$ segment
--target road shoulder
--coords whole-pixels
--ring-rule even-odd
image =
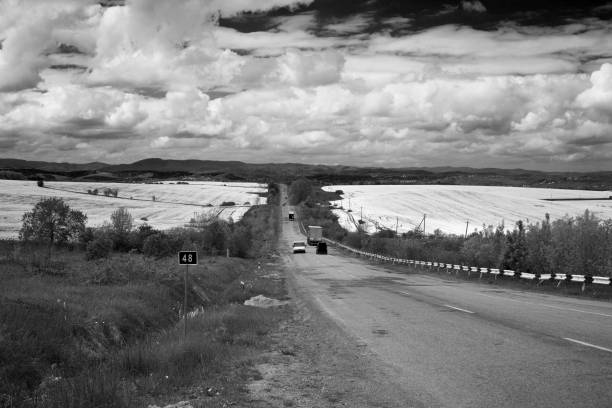
[[[247,385],[251,394],[253,407],[395,407],[416,407],[423,406],[415,398],[410,396],[397,384],[393,383],[393,368],[383,363],[368,349],[367,344],[348,334],[329,317],[319,310],[306,292],[300,291],[289,268],[286,268],[288,292],[292,301],[290,305],[290,316],[271,337],[270,350],[260,357],[261,362],[256,367],[261,377]]]

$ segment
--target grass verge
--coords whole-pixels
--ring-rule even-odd
[[[56,249],[51,263],[40,268],[35,265],[45,255],[38,253],[47,249],[28,248],[27,253],[13,242],[0,242],[0,407],[136,407],[187,399],[194,401],[195,406],[213,406],[244,397],[242,384],[252,373],[249,368],[253,358],[264,344],[266,334],[284,315],[283,309],[262,310],[242,305],[243,301],[257,294],[279,298],[286,296],[283,282],[265,277],[265,270],[256,268],[253,261],[234,258],[204,257],[197,267],[190,267],[188,293],[188,310],[198,310],[189,315],[186,338],[181,325],[184,269],[178,266],[174,258],[154,259],[134,254],[115,254],[109,259],[86,261],[82,252]]]

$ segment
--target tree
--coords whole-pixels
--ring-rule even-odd
[[[35,241],[48,243],[49,248],[54,244],[76,241],[85,230],[85,223],[88,216],[77,210],[73,210],[60,198],[49,198],[43,199],[36,204],[31,212],[25,213],[22,218],[22,227],[20,231],[20,239],[23,241]]]
[[[123,207],[120,207],[111,214],[111,227],[114,233],[122,235],[127,235],[132,230],[133,226],[133,218],[129,212]]]
[[[554,255],[553,262],[554,273],[572,274],[578,265],[577,262],[578,256],[577,251],[575,233],[576,235],[575,219],[566,217],[552,222],[552,238]]]
[[[507,268],[512,269],[516,272],[525,271],[527,264],[527,259],[528,253],[524,225],[520,219],[517,223],[514,230],[506,235],[506,241],[507,245],[504,257],[504,267]]]
[[[308,198],[311,193],[312,188],[311,183],[307,180],[302,178],[294,181],[289,188],[289,201],[291,205],[296,205],[304,201]]]
[[[527,244],[529,251],[527,261],[531,272],[539,276],[543,274],[549,274],[553,273],[553,256],[552,233],[550,219],[548,212],[541,224],[529,225],[527,235]]]
[[[121,207],[112,213],[110,217],[111,221],[110,227],[113,239],[114,248],[121,251],[129,251],[129,236],[133,226],[133,218],[125,208]]]

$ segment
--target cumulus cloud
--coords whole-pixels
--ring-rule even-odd
[[[46,54],[53,52],[58,43],[70,37],[72,32],[81,31],[88,23],[93,11],[88,1],[79,2],[75,0],[53,0],[41,3],[34,0],[1,0],[0,5],[0,37],[2,44],[0,51],[0,91],[13,91],[30,88],[36,85],[40,79],[40,71],[50,64]]]
[[[612,64],[608,63],[602,65],[600,69],[591,74],[590,81],[592,86],[584,91],[577,97],[576,101],[579,106],[585,109],[594,109],[605,114],[612,114]]]
[[[271,74],[274,79],[278,79],[284,83],[297,86],[304,86],[323,85],[333,83],[339,81],[344,62],[344,58],[340,53],[333,51],[326,51],[318,53],[302,52],[291,50],[277,59],[277,69]]]
[[[416,32],[361,33],[372,22],[367,14],[320,24],[312,12],[272,18],[266,31],[245,32],[219,25],[219,16],[313,3],[287,0],[248,1],[244,0],[186,0],[171,3],[163,0],[128,0],[125,7],[102,8],[94,1],[66,0],[20,0],[29,7],[17,8],[18,0],[0,0],[0,142],[3,150],[21,157],[53,159],[70,153],[84,160],[134,160],[149,156],[188,157],[194,156],[263,161],[271,160],[394,165],[428,165],[445,164],[491,166],[533,166],[534,160],[556,166],[584,166],[605,161],[611,132],[612,72],[610,28],[596,19],[555,27],[518,27],[506,22],[490,32],[462,26],[442,26]],[[77,60],[86,70],[58,70],[49,66]],[[472,13],[486,11],[479,1],[463,1],[461,8]],[[383,27],[408,26],[410,20],[394,18],[384,20]],[[75,49],[80,53],[57,54],[60,43]]]
[[[461,2],[461,8],[466,11],[470,12],[483,13],[487,11],[486,7],[478,0],[464,0],[462,1]]]

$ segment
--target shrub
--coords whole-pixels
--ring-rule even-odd
[[[40,187],[44,187],[44,180],[40,179],[38,180],[37,181],[37,186]]]
[[[174,250],[171,240],[166,234],[162,233],[156,233],[149,236],[144,240],[143,245],[142,251],[145,256],[160,258],[169,256],[173,254]]]
[[[110,254],[113,247],[113,241],[109,237],[105,236],[101,236],[94,239],[87,244],[86,251],[86,260],[93,260],[102,258],[106,258]]]
[[[202,244],[205,250],[216,252],[222,252],[228,247],[228,243],[230,236],[230,228],[228,223],[222,220],[215,219],[204,228],[202,235]]]

